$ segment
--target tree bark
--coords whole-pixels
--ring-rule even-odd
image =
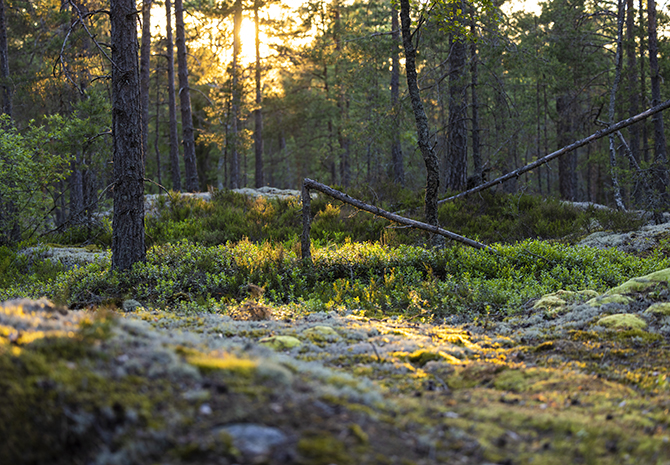
[[[615,74],[614,79],[610,93],[609,109],[608,113],[610,126],[615,123],[616,96],[621,78],[622,62],[622,53],[623,31],[625,12],[625,5],[624,0],[618,0],[617,23],[617,34],[615,60]],[[614,198],[618,209],[622,210],[626,210],[623,200],[619,183],[616,164],[616,154],[615,133],[609,134],[609,149],[611,173],[612,185]]]
[[[448,169],[446,183],[447,188],[455,190],[461,190],[466,187],[467,179],[467,107],[465,74],[466,50],[463,38],[451,33],[450,37],[449,74],[449,107],[448,130]]]
[[[425,194],[425,216],[427,224],[438,226],[437,207],[437,196],[439,185],[439,166],[437,157],[430,142],[430,135],[427,116],[424,110],[417,81],[416,60],[416,51],[412,42],[413,36],[411,29],[410,7],[409,0],[400,0],[401,8],[400,12],[402,35],[406,61],[406,73],[407,83],[416,123],[418,144],[423,157],[427,172],[427,178]]]
[[[82,164],[82,155],[79,151],[71,162],[71,172],[68,177],[69,195],[69,217],[68,219],[71,224],[77,224],[81,223],[83,218],[82,214],[84,209],[84,191],[82,170],[79,168]]]
[[[232,145],[230,165],[231,188],[236,189],[240,187],[240,177],[239,142],[239,127],[238,129],[241,98],[241,87],[239,83],[239,56],[241,47],[240,32],[242,17],[242,7],[241,0],[236,0],[234,7],[233,49],[233,59],[231,68],[232,76],[232,97],[231,112],[230,116],[231,120],[231,140],[228,142]]]
[[[348,118],[348,103],[339,71],[340,56],[342,49],[340,35],[340,10],[341,6],[339,0],[335,0],[332,4],[334,20],[333,27],[333,38],[335,45],[335,76],[338,94],[337,101],[337,106],[339,113],[339,122],[337,130],[338,143],[340,147],[340,178],[343,186],[348,187],[351,181],[350,154],[350,140],[346,133],[346,125]]]
[[[264,184],[263,145],[263,121],[262,106],[261,70],[260,47],[260,39],[259,35],[260,29],[259,10],[260,6],[260,2],[256,0],[254,7],[255,37],[255,50],[256,54],[255,73],[256,97],[256,108],[254,112],[255,125],[254,130],[255,162],[255,187],[260,189]]]
[[[1,82],[0,86],[2,95],[2,113],[12,119],[12,101],[8,57],[7,31],[6,24],[5,5],[4,0],[0,0],[0,76]],[[15,221],[17,209],[12,199],[3,199],[0,196],[0,225],[5,232],[0,237],[0,243],[5,242],[3,241],[5,234],[9,242],[18,242],[21,238],[21,234],[19,222]],[[0,154],[0,157],[4,157],[4,154]]]
[[[182,0],[175,0],[175,27],[178,64],[179,93],[180,101],[182,129],[183,138],[182,143],[184,150],[185,184],[187,192],[198,192],[199,186],[195,149],[194,132],[192,117],[192,111],[188,76],[187,53],[185,37],[184,16],[183,4]]]
[[[626,33],[626,39],[625,50],[627,58],[627,77],[629,105],[629,116],[633,116],[639,112],[639,105],[638,82],[639,77],[636,59],[634,0],[627,0]],[[639,136],[639,125],[636,124],[629,127],[630,137],[630,146],[631,154],[639,164],[640,159]]]
[[[161,155],[159,147],[160,127],[160,119],[161,99],[160,86],[158,83],[159,79],[157,73],[156,79],[157,83],[156,88],[156,107],[155,136],[154,149],[155,151],[157,168],[156,169],[157,181],[159,185],[162,185]],[[144,155],[148,157],[148,153]]]
[[[478,91],[478,60],[477,45],[474,39],[470,45],[470,58],[471,86],[472,118],[472,156],[475,180],[476,178],[478,183],[483,182],[483,168],[481,158],[480,127]],[[472,16],[470,28],[473,39],[476,33],[476,25],[474,19],[474,11],[472,11]]]
[[[141,126],[141,110],[137,34],[137,10],[134,0],[110,0],[110,9],[112,60],[112,109],[114,198],[112,250],[112,268],[118,270],[129,269],[134,263],[145,260],[144,205],[143,187],[144,173]]]
[[[640,95],[644,103],[646,100],[647,93],[646,88],[645,57],[645,33],[643,25],[644,25],[644,9],[643,0],[639,0],[639,13],[640,35],[639,39],[640,47],[639,54],[640,52]],[[641,122],[641,137],[642,141],[641,156],[645,162],[649,161],[649,154],[650,150],[649,148],[648,125],[646,121]]]
[[[572,123],[574,106],[571,102],[573,98],[568,94],[563,94],[558,97],[556,101],[556,110],[558,115],[558,119],[556,127],[558,147],[566,146],[572,138]],[[562,199],[571,200],[575,200],[576,170],[576,157],[574,153],[569,153],[568,156],[559,159],[559,192]]]
[[[174,70],[174,47],[171,20],[172,15],[171,10],[171,0],[165,0],[166,12],[167,52],[168,93],[169,121],[169,144],[172,187],[173,191],[181,191],[181,181],[179,151],[179,143],[177,122],[176,101],[175,81]]]
[[[405,186],[405,180],[403,156],[400,138],[400,119],[399,96],[399,77],[400,73],[399,52],[398,46],[400,39],[400,27],[398,19],[398,12],[396,7],[392,4],[391,8],[392,14],[392,36],[391,77],[391,98],[392,110],[391,159],[393,178],[393,182],[402,186]]]
[[[152,0],[144,0],[142,11],[142,33],[140,53],[140,75],[142,114],[142,135],[143,153],[148,155],[148,147],[149,105],[150,66],[151,48],[151,12]]]
[[[4,0],[0,0],[0,77],[2,81],[1,87],[2,91],[2,113],[12,117],[12,103],[11,88],[9,80],[10,74],[8,59],[8,51],[7,34],[5,8],[5,4]]]
[[[663,205],[653,205],[654,210],[664,206],[667,202],[667,186],[668,182],[666,146],[663,117],[662,113],[657,113],[652,119],[654,126],[654,160],[652,168],[652,174],[654,178],[653,184],[655,188],[660,196],[659,200]],[[652,101],[652,105],[657,105],[661,102],[657,34],[655,0],[648,0],[648,23],[649,45],[649,60],[651,84]]]

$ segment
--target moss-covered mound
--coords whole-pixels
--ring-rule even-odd
[[[404,319],[400,316],[369,318],[361,309],[315,312],[307,305],[266,305],[262,319],[243,316],[253,302],[205,313],[130,305],[113,310],[69,310],[46,301],[7,301],[0,309],[0,463],[98,463],[345,464],[542,463],[655,464],[670,456],[670,358],[670,318],[667,314],[669,272],[661,270],[603,292],[559,291],[530,303],[509,317],[472,319],[457,326]]]
[[[95,313],[59,308],[47,301],[7,301],[0,308],[0,446],[0,464],[59,463],[133,464],[160,463],[274,464],[285,463],[309,464],[414,463],[423,455],[416,445],[420,435],[398,419],[398,411],[371,382],[330,370],[322,365],[297,361],[256,344],[253,349],[239,344],[239,336],[207,338],[198,333],[198,318],[166,318],[146,312],[126,318],[102,311]],[[305,329],[301,339],[327,342],[336,338],[335,329],[316,326]],[[246,326],[263,323],[245,322]]]

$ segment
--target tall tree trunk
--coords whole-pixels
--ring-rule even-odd
[[[621,77],[622,63],[622,53],[623,31],[625,12],[625,5],[624,0],[618,0],[617,23],[617,32],[615,62],[615,75],[610,94],[609,109],[608,113],[610,126],[615,123],[616,95]],[[614,198],[618,209],[625,210],[625,207],[621,193],[621,189],[619,184],[616,163],[616,134],[609,134],[609,148],[612,184]]]
[[[181,181],[179,151],[179,143],[177,122],[174,65],[174,48],[171,21],[171,0],[165,0],[166,12],[167,52],[168,93],[169,121],[169,143],[172,189],[176,191],[181,191]]]
[[[259,10],[260,6],[260,2],[256,0],[254,7],[255,35],[255,50],[256,54],[255,73],[256,95],[256,108],[254,112],[255,125],[254,132],[255,160],[255,187],[260,189],[264,184],[263,146],[263,118],[261,105],[262,101],[261,76],[260,43],[260,39],[259,35],[260,29]]]
[[[112,268],[118,270],[129,269],[134,263],[145,260],[144,209],[144,171],[142,147],[140,90],[137,33],[137,10],[134,0],[110,0],[110,9],[112,61],[112,118],[114,186],[113,190],[114,206],[113,213]]]
[[[471,12],[472,16],[470,28],[473,39],[470,45],[470,65],[471,79],[472,123],[472,154],[474,173],[477,183],[483,182],[483,169],[481,157],[480,128],[478,89],[478,59],[477,46],[474,40],[476,33],[476,25],[474,19],[474,11]]]
[[[156,79],[157,83],[156,88],[156,107],[155,138],[154,147],[156,158],[156,165],[157,183],[162,186],[161,156],[159,147],[160,127],[160,117],[161,99],[160,86],[158,82],[159,80],[158,74],[156,74]]]
[[[427,172],[427,178],[425,196],[425,215],[427,224],[438,226],[437,207],[437,196],[439,185],[439,166],[437,157],[430,142],[430,134],[427,117],[423,106],[418,85],[416,66],[416,51],[412,42],[413,36],[411,29],[410,7],[409,0],[400,0],[401,9],[400,14],[403,43],[406,61],[406,73],[407,83],[416,123],[418,144],[423,157]]]
[[[340,177],[342,185],[346,187],[350,185],[351,178],[350,157],[350,140],[346,134],[346,127],[348,116],[348,104],[338,67],[341,62],[340,56],[342,49],[340,35],[340,10],[341,6],[339,0],[334,0],[332,4],[334,16],[333,33],[333,37],[335,45],[335,77],[337,85],[336,88],[338,93],[337,102],[337,106],[339,113],[339,122],[337,130],[338,143],[340,147]]]
[[[234,7],[233,49],[233,58],[231,70],[232,74],[232,101],[230,119],[231,117],[231,135],[229,143],[232,145],[230,165],[231,188],[236,189],[240,187],[240,182],[239,137],[239,119],[241,96],[241,87],[239,81],[239,58],[241,47],[240,32],[242,17],[242,7],[241,0],[236,0]]]
[[[654,132],[654,160],[652,170],[654,178],[653,184],[657,191],[660,197],[660,204],[654,205],[654,210],[666,207],[667,199],[667,187],[668,181],[666,147],[666,143],[664,131],[664,123],[662,113],[660,112],[653,116]],[[652,101],[652,106],[660,105],[661,101],[657,35],[656,16],[656,9],[655,0],[648,0],[649,63],[650,69]],[[660,216],[657,214],[656,222],[660,222]]]
[[[69,207],[69,219],[71,223],[76,224],[81,223],[83,219],[84,193],[83,178],[81,169],[82,161],[82,155],[79,151],[71,162],[71,172],[68,178],[69,194],[70,198]]]
[[[393,178],[393,182],[402,186],[405,186],[405,180],[403,156],[400,139],[400,119],[399,96],[399,81],[400,71],[399,54],[400,30],[397,8],[392,4],[392,45],[391,68],[391,98],[392,110],[391,159]]]
[[[549,108],[548,104],[547,91],[547,86],[545,82],[542,87],[543,87],[543,95],[544,117],[543,131],[544,149],[544,153],[545,155],[549,153],[548,123]],[[545,171],[546,177],[546,190],[548,195],[551,195],[551,189],[552,185],[551,180],[551,170],[548,165]],[[542,79],[545,79],[544,74]]]
[[[0,87],[2,95],[2,113],[12,119],[12,101],[8,57],[7,31],[6,26],[5,4],[4,0],[0,0],[0,78],[1,80]],[[21,233],[19,222],[15,221],[17,209],[12,199],[4,199],[0,196],[0,230],[5,232],[0,232],[0,243],[4,242],[5,236],[9,242],[15,242],[20,240]],[[0,154],[0,157],[4,157],[4,154]]]
[[[448,131],[448,168],[446,182],[447,189],[460,190],[466,188],[467,178],[467,107],[465,74],[466,50],[463,38],[450,33],[449,78],[449,108]]]
[[[640,46],[640,95],[642,99],[646,99],[647,94],[646,87],[645,58],[645,52],[646,48],[645,40],[646,32],[643,27],[644,23],[644,9],[643,0],[639,0],[639,14],[640,36],[639,40]],[[640,124],[642,131],[641,130],[642,146],[642,153],[641,155],[645,162],[649,162],[649,152],[650,154],[649,144],[648,125],[646,121],[642,121]]]
[[[337,176],[335,151],[333,142],[334,136],[334,130],[332,118],[329,114],[327,123],[328,135],[328,142],[327,142],[329,153],[326,159],[326,167],[330,172],[332,186],[337,183]],[[330,103],[330,88],[328,74],[328,65],[324,60],[323,69],[324,90],[326,101]]]
[[[142,33],[140,53],[140,75],[142,114],[142,135],[143,153],[148,155],[148,146],[149,106],[150,63],[151,51],[151,12],[152,0],[144,0],[142,11]]]
[[[175,27],[178,64],[179,92],[181,107],[181,117],[183,138],[182,142],[184,150],[185,184],[187,192],[198,192],[199,186],[195,149],[194,132],[192,117],[192,111],[188,75],[187,54],[185,36],[184,17],[183,4],[182,0],[175,0]]]
[[[639,111],[638,78],[639,80],[638,70],[636,62],[635,25],[635,19],[634,0],[627,0],[626,33],[626,37],[625,50],[627,58],[627,72],[626,72],[628,88],[629,110],[629,117],[636,115]],[[640,157],[639,125],[636,124],[629,127],[630,137],[630,146],[631,152],[636,161],[639,163]]]
[[[5,4],[4,0],[0,0],[0,78],[2,81],[0,87],[2,91],[2,113],[12,117],[12,103],[11,88],[9,80],[10,75],[8,59],[8,49],[5,8]]]
[[[556,110],[558,115],[558,119],[556,127],[558,148],[569,145],[572,141],[572,121],[574,117],[574,105],[571,104],[572,98],[570,94],[563,94],[558,97],[556,101]],[[561,198],[565,200],[575,200],[576,174],[576,154],[573,152],[559,158],[559,190]]]
[[[536,159],[541,158],[541,121],[540,92],[541,84],[538,78],[536,86]],[[538,168],[537,178],[538,186],[538,193],[542,196],[542,171]],[[548,190],[546,194],[549,194]]]

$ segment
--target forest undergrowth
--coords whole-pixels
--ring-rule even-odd
[[[248,198],[223,191],[210,202],[176,198],[147,219],[147,232],[153,242],[146,261],[123,273],[111,272],[105,219],[95,228],[73,229],[52,237],[30,254],[11,248],[0,248],[0,299],[49,297],[56,305],[17,303],[0,307],[0,389],[9,394],[0,401],[0,433],[6,442],[0,449],[0,463],[70,463],[71,458],[98,463],[297,463],[301,464],[572,463],[666,463],[670,453],[670,366],[667,355],[670,332],[670,244],[661,236],[656,248],[642,256],[575,245],[582,236],[599,229],[630,231],[644,222],[636,215],[592,209],[581,210],[554,201],[522,196],[489,195],[440,209],[443,227],[473,236],[475,224],[483,225],[477,238],[494,247],[494,253],[453,245],[438,250],[426,247],[427,237],[317,198],[314,202],[312,265],[303,265],[300,256],[298,203]],[[97,260],[76,264],[47,260],[39,251],[57,245],[77,246]],[[389,209],[419,212],[420,199],[409,197],[384,206]]]

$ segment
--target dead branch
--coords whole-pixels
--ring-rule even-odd
[[[303,182],[302,197],[303,211],[302,257],[305,262],[311,260],[309,233],[311,219],[310,206],[310,198],[309,189],[317,190],[336,199],[351,205],[357,208],[397,223],[403,224],[411,227],[424,230],[450,239],[478,249],[482,249],[492,252],[497,253],[494,249],[484,244],[432,225],[410,219],[384,210],[378,207],[364,203],[330,187],[307,178]]]
[[[604,129],[602,129],[584,139],[579,140],[525,166],[504,175],[498,178],[448,198],[438,201],[439,204],[485,190],[491,187],[504,182],[510,179],[519,177],[522,174],[532,170],[552,160],[568,153],[574,150],[626,127],[636,123],[664,110],[670,108],[670,99],[639,114],[619,122]]]

